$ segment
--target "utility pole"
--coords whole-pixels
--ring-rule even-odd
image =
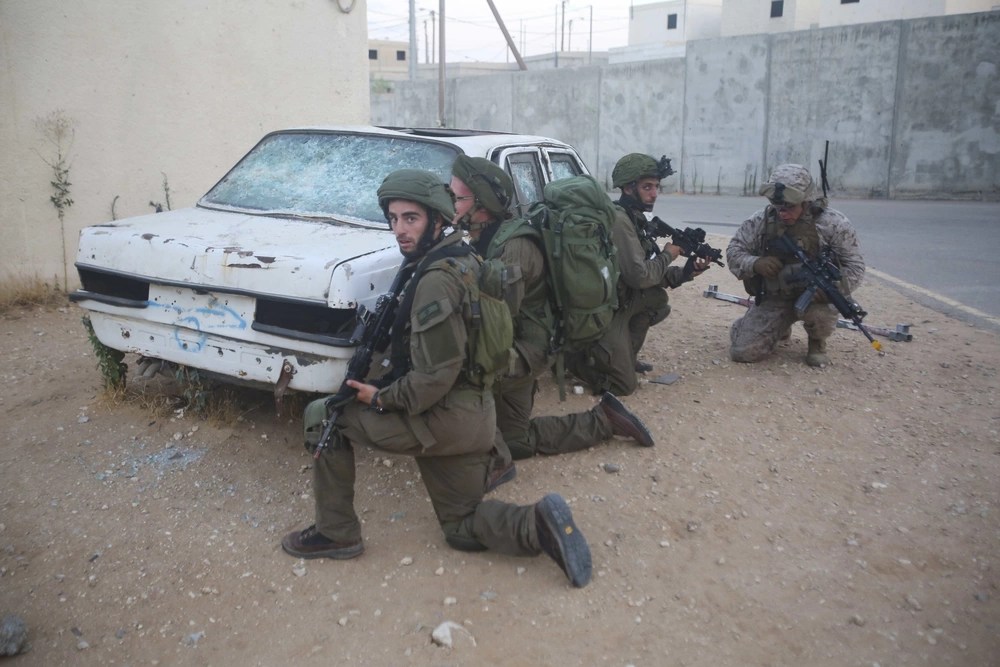
[[[445,29],[445,0],[439,0],[439,13],[441,26],[439,33],[439,63],[438,102],[438,127],[445,127],[445,86],[446,64]]]
[[[429,64],[430,60],[430,50],[428,42],[427,23],[427,18],[423,22],[424,33],[425,43],[425,64]]]
[[[558,69],[558,58],[559,50],[558,46],[559,32],[559,5],[556,5],[554,31],[554,67]]]
[[[430,9],[431,23],[431,47],[431,63],[435,63],[435,50],[434,48],[437,44],[436,30],[435,17],[435,11]]]
[[[572,36],[573,20],[571,17],[568,24],[569,30],[568,47],[568,51],[572,52]]]
[[[495,6],[493,0],[486,0],[504,36],[508,46],[519,66],[519,69],[523,71],[528,70],[523,60],[508,31]]]
[[[565,39],[565,7],[567,0],[562,0],[561,5],[561,32],[560,51],[564,51]]]
[[[590,5],[589,27],[588,48],[588,65],[592,64],[592,45],[593,23],[593,7],[594,6]]]
[[[408,63],[409,81],[416,81],[417,56],[416,17],[416,8],[415,4],[416,0],[409,0],[409,44]]]

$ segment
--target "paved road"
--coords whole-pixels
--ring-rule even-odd
[[[984,202],[857,200],[835,198],[831,205],[848,216],[858,231],[867,265],[875,278],[886,280],[918,301],[959,318],[995,328],[1000,327],[1000,203]],[[663,195],[658,199],[654,213],[670,223],[704,227],[710,233],[731,235],[743,220],[765,204],[764,198],[693,195]]]

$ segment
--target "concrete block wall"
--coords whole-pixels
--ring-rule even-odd
[[[759,186],[773,166],[789,161],[807,164],[816,176],[826,141],[830,142],[828,178],[837,196],[1000,199],[1000,11],[935,18],[862,24],[825,29],[688,42],[686,58],[585,68],[521,72],[448,80],[445,125],[551,135],[576,145],[596,177],[610,185],[610,172],[618,156],[635,151],[672,157],[679,173],[664,182],[665,189],[697,193],[742,194]],[[394,93],[372,97],[372,123],[395,125],[435,125],[437,121],[437,82],[400,82]]]

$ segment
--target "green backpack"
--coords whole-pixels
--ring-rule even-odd
[[[565,399],[565,354],[584,350],[601,338],[609,328],[618,305],[617,283],[619,274],[616,254],[611,232],[615,216],[614,205],[596,180],[586,174],[550,182],[543,190],[543,200],[531,205],[525,219],[503,224],[492,243],[502,245],[511,239],[528,235],[540,246],[545,258],[547,289],[554,322],[550,331],[550,347],[555,359],[555,372],[561,399]]]
[[[552,348],[564,351],[581,350],[600,339],[608,329],[618,305],[617,286],[619,271],[611,232],[615,216],[613,204],[601,186],[588,174],[549,182],[543,190],[543,200],[532,205],[527,214],[529,221],[541,236],[556,321]]]

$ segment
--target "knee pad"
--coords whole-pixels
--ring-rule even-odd
[[[508,442],[508,447],[512,457],[515,460],[520,460],[533,457],[536,453],[532,447],[520,442]]]

